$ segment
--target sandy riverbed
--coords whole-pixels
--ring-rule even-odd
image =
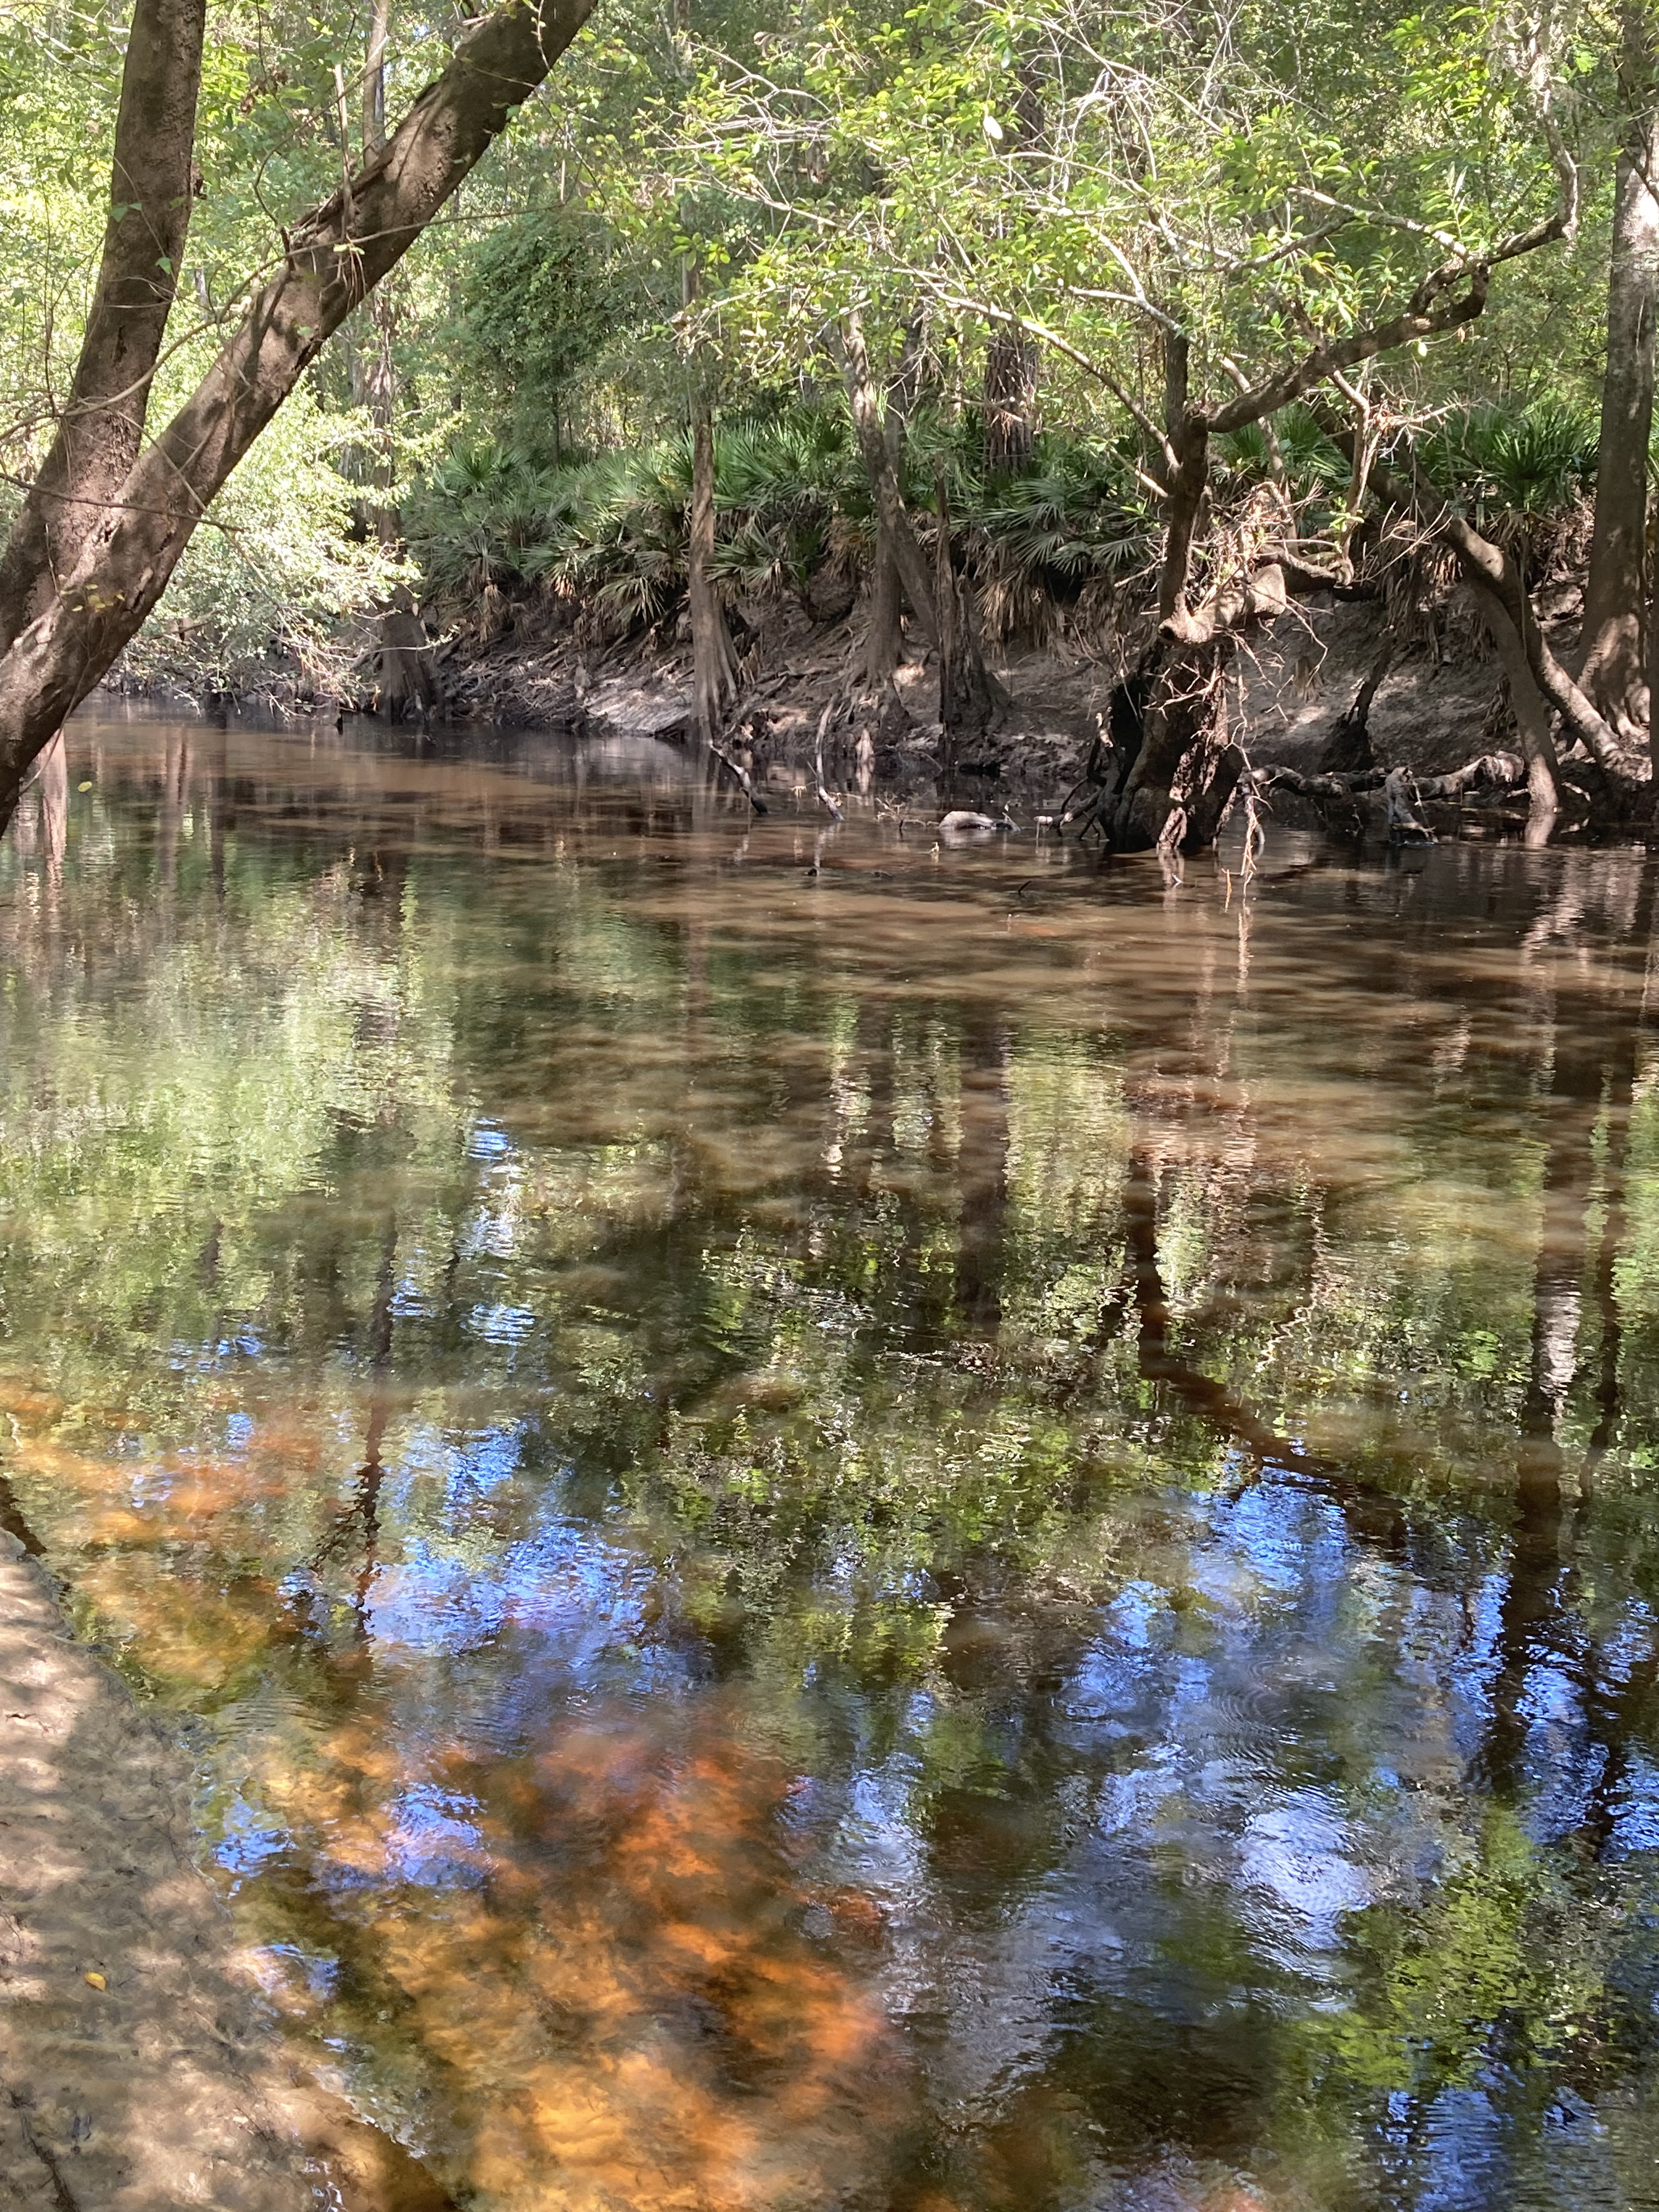
[[[142,1712],[119,1680],[68,1632],[50,1582],[13,1537],[0,1532],[0,2212],[431,2212],[447,2201],[393,2143],[354,2121],[287,2053],[240,1970],[232,1923],[190,1854],[188,1761],[161,1723]]]

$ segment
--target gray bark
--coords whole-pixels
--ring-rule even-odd
[[[714,449],[712,415],[707,396],[700,391],[692,402],[692,483],[688,533],[688,587],[693,651],[694,719],[698,742],[709,746],[716,740],[724,711],[735,687],[730,638],[712,575],[715,535]]]
[[[193,143],[204,33],[205,0],[137,0],[129,33],[118,112],[109,211],[96,287],[70,391],[53,439],[0,559],[0,653],[46,609],[58,582],[70,575],[87,545],[112,534],[122,486],[138,454],[154,371],[176,289],[191,210]]]
[[[514,112],[538,86],[591,13],[592,0],[507,0],[466,30],[445,70],[423,90],[391,140],[337,191],[290,229],[283,263],[255,295],[239,326],[194,393],[134,464],[122,485],[109,533],[88,548],[42,612],[22,630],[0,660],[0,825],[9,819],[28,763],[100,678],[153,608],[207,507],[344,319],[402,256],[488,149]]]
[[[1008,479],[1029,466],[1032,457],[1039,356],[1035,343],[1018,325],[999,325],[991,331],[987,344],[983,380],[983,450],[986,475],[993,481]]]
[[[379,150],[385,142],[386,112],[386,56],[389,28],[389,0],[372,0],[363,90],[362,124],[362,149],[365,157]]]
[[[1659,307],[1659,107],[1656,106],[1653,64],[1640,0],[1627,0],[1624,12],[1625,64],[1620,75],[1633,116],[1618,161],[1607,299],[1607,349],[1598,449],[1595,507],[1583,622],[1580,684],[1622,739],[1647,738],[1650,712],[1645,644],[1646,599],[1647,467],[1654,399],[1656,308]]]
[[[1462,574],[1475,587],[1478,597],[1491,596],[1505,613],[1521,641],[1531,674],[1544,698],[1562,715],[1564,726],[1583,742],[1606,773],[1618,783],[1631,785],[1632,765],[1605,719],[1553,654],[1540,630],[1512,556],[1481,536],[1462,518],[1453,515],[1442,517],[1439,532],[1455,556]],[[1373,478],[1381,484],[1388,479],[1379,471]]]
[[[975,634],[971,593],[956,573],[946,483],[942,468],[936,483],[937,535],[934,594],[939,628],[939,707],[945,772],[947,783],[954,777],[958,742],[975,743],[987,734],[997,701]]]
[[[886,439],[883,405],[872,376],[860,326],[856,317],[850,315],[839,337],[840,357],[854,428],[881,529],[885,535],[912,611],[931,644],[938,642],[939,625],[927,562],[908,519]]]
[[[882,691],[890,684],[902,650],[903,586],[891,539],[884,525],[878,518],[865,648],[864,670],[866,682],[873,691]],[[924,325],[919,316],[908,327],[899,372],[887,390],[882,432],[896,485],[902,487],[908,422],[920,376]]]
[[[1525,842],[1537,848],[1547,843],[1559,809],[1557,763],[1550,732],[1549,709],[1535,680],[1522,639],[1502,603],[1492,592],[1480,592],[1476,595],[1509,684],[1510,700],[1527,767],[1529,806]]]
[[[879,690],[890,682],[898,665],[902,647],[903,586],[890,540],[878,520],[876,548],[872,566],[864,659],[865,679],[872,690]]]

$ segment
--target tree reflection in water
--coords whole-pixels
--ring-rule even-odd
[[[1409,874],[1304,856],[1250,889],[995,848],[935,861],[872,814],[819,842],[810,821],[743,822],[670,755],[374,745],[136,721],[77,729],[62,787],[0,857],[3,1505],[154,1694],[203,1718],[205,1832],[290,2029],[468,2205],[1066,2212],[1072,2208],[1624,2207],[1653,2202],[1659,1656],[1652,1468],[1659,1309],[1659,1052],[1649,1030],[1653,883],[1640,855],[1437,850]]]

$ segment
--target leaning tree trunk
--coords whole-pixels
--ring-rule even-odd
[[[284,256],[252,295],[240,323],[197,389],[167,425],[139,453],[112,498],[100,501],[100,528],[31,620],[32,590],[8,603],[7,624],[22,623],[0,657],[0,829],[11,818],[27,769],[75,707],[94,688],[152,611],[208,506],[342,323],[419,235],[550,69],[591,13],[592,0],[506,0],[462,32],[447,67],[428,84],[385,148],[319,206],[288,228]],[[111,222],[124,206],[122,180],[155,134],[144,115],[130,115],[124,102],[118,126]],[[178,101],[167,109],[164,144],[147,147],[153,157],[191,161],[192,115]],[[179,0],[138,0],[131,40],[157,38]],[[88,327],[96,329],[115,281],[152,266],[153,256],[103,270]],[[64,492],[65,505],[81,501],[84,479],[78,465]],[[140,367],[145,388],[155,358]]]
[[[1659,307],[1659,118],[1636,0],[1627,0],[1626,15],[1626,84],[1638,106],[1628,141],[1618,158],[1607,300],[1607,362],[1603,385],[1593,534],[1584,610],[1580,684],[1624,741],[1646,743],[1650,715],[1645,643],[1646,597],[1647,472],[1654,399],[1656,312]]]

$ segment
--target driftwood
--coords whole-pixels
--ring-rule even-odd
[[[1439,800],[1465,804],[1499,801],[1528,786],[1528,764],[1520,755],[1502,751],[1480,755],[1455,769],[1439,775],[1413,776],[1404,768],[1306,775],[1285,766],[1270,765],[1252,770],[1249,783],[1256,795],[1264,800],[1275,790],[1288,790],[1313,802],[1334,832],[1358,837],[1366,826],[1357,800],[1362,794],[1376,793],[1384,803],[1387,834],[1393,842],[1432,842],[1432,832],[1416,811],[1425,800]]]
[[[837,823],[843,819],[842,809],[826,787],[823,763],[823,745],[826,734],[835,710],[835,702],[823,709],[817,725],[815,755],[815,766],[817,798]]]
[[[1520,756],[1502,751],[1480,755],[1455,770],[1438,775],[1422,775],[1410,779],[1419,799],[1464,799],[1472,793],[1485,790],[1500,796],[1526,785],[1527,764]],[[1253,780],[1258,791],[1284,788],[1316,800],[1347,799],[1359,793],[1384,790],[1392,779],[1407,773],[1400,769],[1386,772],[1380,769],[1349,772],[1306,775],[1283,765],[1269,765],[1253,770]]]
[[[732,775],[744,793],[754,813],[764,815],[769,811],[757,792],[749,772],[711,738],[708,742],[708,749],[716,762]]]

